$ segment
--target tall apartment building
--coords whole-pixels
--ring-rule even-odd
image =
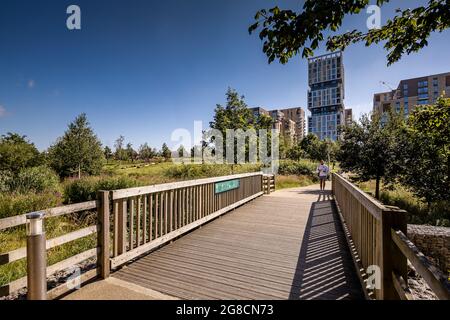
[[[299,107],[295,108],[278,109],[269,111],[263,108],[257,107],[251,109],[255,117],[264,114],[270,116],[273,120],[272,124],[272,128],[279,130],[282,134],[293,142],[298,141],[304,138],[305,134],[305,113],[303,109]]]
[[[374,112],[382,114],[391,109],[395,110],[398,113],[402,112],[406,117],[413,111],[416,106],[435,103],[438,97],[444,94],[445,97],[450,97],[450,72],[440,74],[432,75],[410,79],[400,81],[397,89],[391,91],[374,94],[373,108]]]
[[[308,132],[316,135],[320,140],[329,139],[335,141],[339,136],[339,126],[344,123],[344,99],[345,95],[344,86],[344,69],[342,52],[336,52],[308,59],[308,77],[310,89],[308,91],[308,110],[312,113],[308,120]]]

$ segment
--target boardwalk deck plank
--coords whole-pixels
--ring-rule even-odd
[[[364,298],[351,258],[337,214],[329,194],[319,194],[314,187],[281,190],[261,197],[190,233],[118,271],[112,276],[170,295],[184,299],[360,299]]]

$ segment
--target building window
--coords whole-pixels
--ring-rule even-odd
[[[422,88],[418,88],[418,92],[419,94],[428,93],[428,87],[420,87]]]
[[[423,87],[427,87],[428,85],[428,81],[426,80],[424,81],[420,81],[418,82],[418,86],[419,88]]]
[[[429,103],[429,101],[427,100],[419,100],[418,103],[418,105],[425,105]]]

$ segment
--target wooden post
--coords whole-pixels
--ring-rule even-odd
[[[407,233],[407,222],[406,211],[400,209],[396,207],[387,207],[387,209],[382,211],[381,222],[381,258],[380,262],[381,276],[381,281],[380,300],[398,300],[400,298],[394,286],[394,281],[392,277],[393,272],[403,277],[403,279],[407,279],[407,259],[395,245],[391,235],[391,229],[400,230],[405,234]]]
[[[100,248],[98,256],[98,262],[100,269],[100,277],[104,279],[108,278],[110,273],[110,212],[109,191],[99,191],[98,195],[98,199],[100,204],[98,208],[98,220],[100,227],[98,234],[98,245]]]

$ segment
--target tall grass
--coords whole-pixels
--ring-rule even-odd
[[[440,226],[450,227],[450,204],[446,203],[437,203],[431,208],[431,212],[429,212],[427,205],[419,199],[412,193],[404,187],[400,185],[396,185],[391,189],[384,188],[382,186],[380,194],[380,201],[387,205],[396,206],[408,212],[408,223],[415,224],[428,224]],[[357,184],[362,190],[373,196],[375,192],[375,181],[370,181],[357,183]]]

